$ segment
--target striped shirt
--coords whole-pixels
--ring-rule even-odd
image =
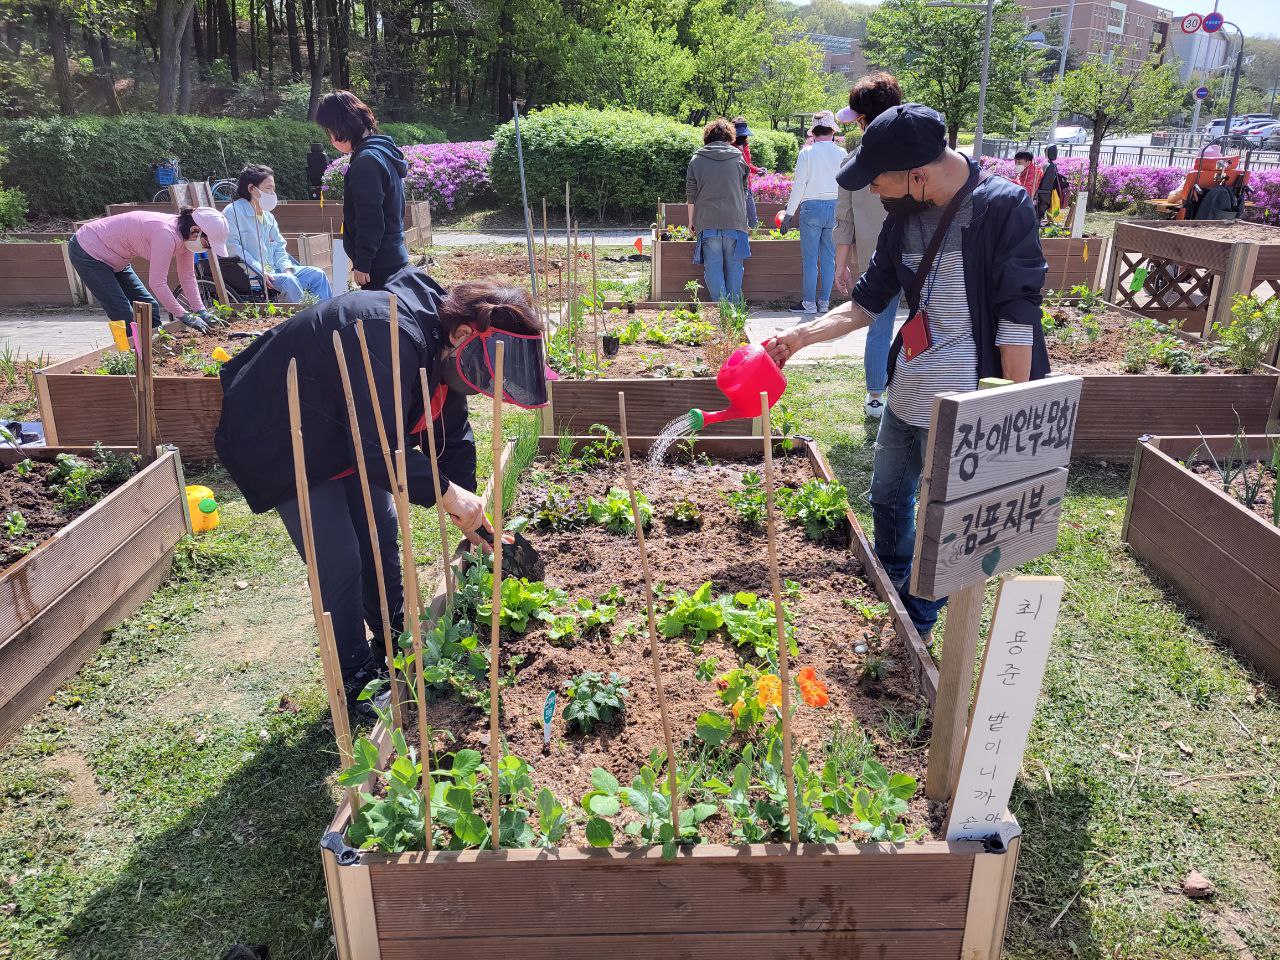
[[[919,298],[928,318],[931,346],[916,358],[908,361],[899,356],[888,392],[888,402],[895,415],[910,425],[924,427],[930,426],[934,394],[946,391],[968,392],[977,389],[977,353],[965,284],[962,232],[973,220],[972,196],[962,203],[934,260],[932,276],[925,281]],[[904,266],[915,272],[942,216],[943,207],[936,207],[911,217],[904,226],[901,250]],[[1033,333],[1029,326],[999,319],[996,337],[996,345],[1031,345]]]

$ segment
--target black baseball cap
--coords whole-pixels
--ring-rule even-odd
[[[915,169],[933,162],[943,154],[947,146],[946,127],[943,117],[931,108],[917,103],[907,103],[889,108],[869,124],[863,134],[860,147],[841,169],[836,178],[840,187],[852,191],[864,188],[882,173]]]

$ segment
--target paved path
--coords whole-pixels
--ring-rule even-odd
[[[525,232],[515,230],[463,231],[438,228],[433,230],[432,247],[447,247],[516,244],[523,246],[525,242]],[[625,229],[579,229],[578,239],[580,247],[584,245],[589,246],[591,237],[595,236],[598,244],[619,245],[632,245],[637,237],[643,237],[648,246],[649,228],[634,227]],[[554,248],[557,237],[563,247],[564,232],[562,227],[558,235],[553,229],[549,235],[549,243]],[[535,240],[540,249],[541,232],[535,230]]]
[[[797,364],[854,360],[860,360],[865,354],[867,331],[863,329],[832,341],[808,347],[789,362]],[[751,341],[759,343],[811,317],[775,310],[755,310],[748,321],[748,335]],[[907,319],[905,309],[900,309],[895,328]]]
[[[26,357],[38,358],[43,355],[52,360],[67,359],[112,343],[105,315],[98,307],[81,309],[51,310],[35,308],[26,312],[7,309],[0,313],[0,350],[6,345]]]

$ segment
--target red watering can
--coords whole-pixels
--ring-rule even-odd
[[[760,393],[766,392],[770,409],[785,392],[787,384],[786,378],[764,348],[756,344],[746,344],[737,348],[722,365],[717,375],[717,385],[730,401],[728,408],[708,413],[698,409],[690,410],[690,420],[696,433],[709,425],[729,420],[761,416]]]

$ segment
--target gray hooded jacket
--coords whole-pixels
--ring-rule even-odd
[[[740,151],[729,143],[717,142],[701,147],[693,156],[687,169],[686,182],[686,200],[695,205],[692,228],[695,234],[708,229],[720,229],[750,231],[747,215],[748,168]]]

